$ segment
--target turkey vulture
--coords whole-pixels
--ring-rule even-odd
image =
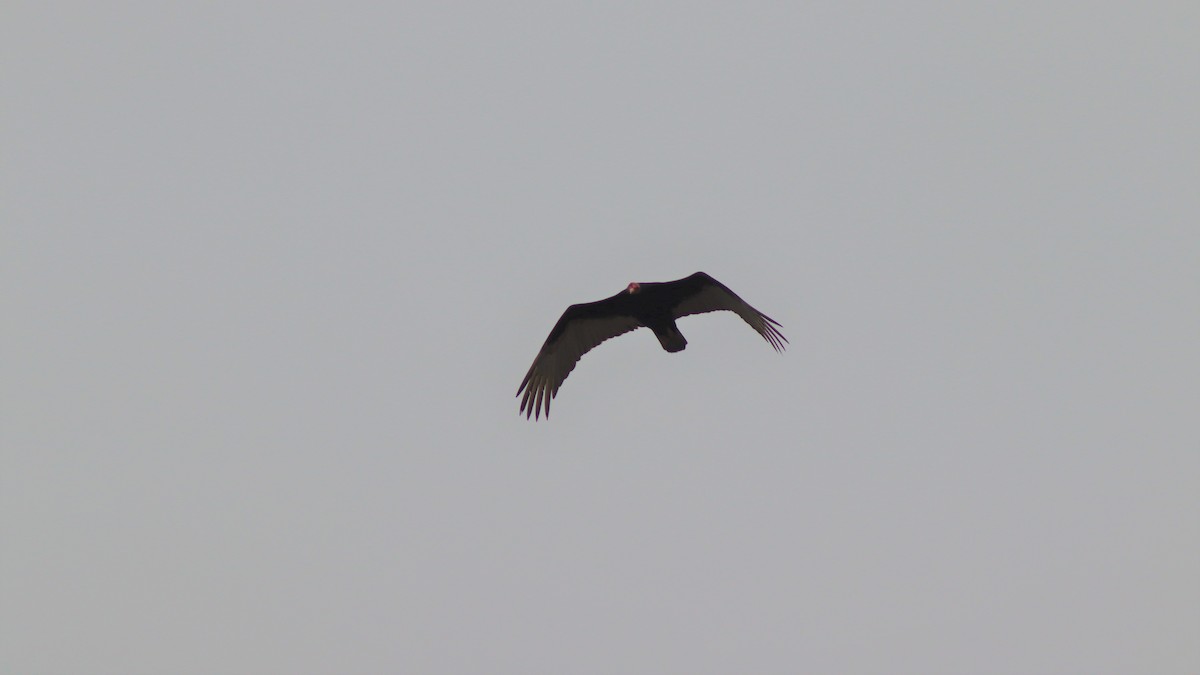
[[[625,290],[612,297],[595,302],[571,305],[563,314],[552,330],[518,389],[517,397],[524,393],[519,412],[538,419],[543,409],[549,418],[551,400],[582,356],[606,340],[644,326],[652,329],[666,352],[677,352],[685,349],[687,342],[676,325],[676,319],[688,315],[724,310],[734,311],[778,351],[782,351],[787,341],[777,328],[780,324],[749,305],[724,285],[702,271],[682,279],[657,283],[630,283]]]

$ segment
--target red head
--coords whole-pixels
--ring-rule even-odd
[[[640,284],[636,282],[631,282],[627,287],[626,291],[630,294],[637,294],[640,290]]]

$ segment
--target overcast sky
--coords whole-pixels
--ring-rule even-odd
[[[0,388],[0,671],[7,673],[449,673],[1198,673],[1200,656],[1200,9],[1184,2],[854,3],[9,3],[3,22]],[[703,269],[781,323],[792,347],[781,355],[729,312],[681,320],[687,351],[667,355],[644,329],[588,353],[560,391],[548,423],[517,417],[516,388],[561,311],[641,281],[667,281]]]

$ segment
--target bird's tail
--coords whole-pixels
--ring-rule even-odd
[[[684,350],[687,344],[687,341],[675,324],[671,325],[654,331],[664,350],[672,353]]]

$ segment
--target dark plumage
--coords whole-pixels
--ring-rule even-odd
[[[621,293],[600,301],[572,305],[563,314],[552,330],[518,389],[518,397],[524,392],[519,412],[538,419],[543,410],[549,417],[551,400],[582,356],[604,341],[643,326],[652,329],[665,351],[676,352],[685,349],[687,342],[675,323],[676,319],[688,315],[724,310],[734,311],[778,351],[782,351],[787,341],[777,328],[781,325],[755,309],[722,284],[702,271],[680,280],[657,283],[632,283]]]

